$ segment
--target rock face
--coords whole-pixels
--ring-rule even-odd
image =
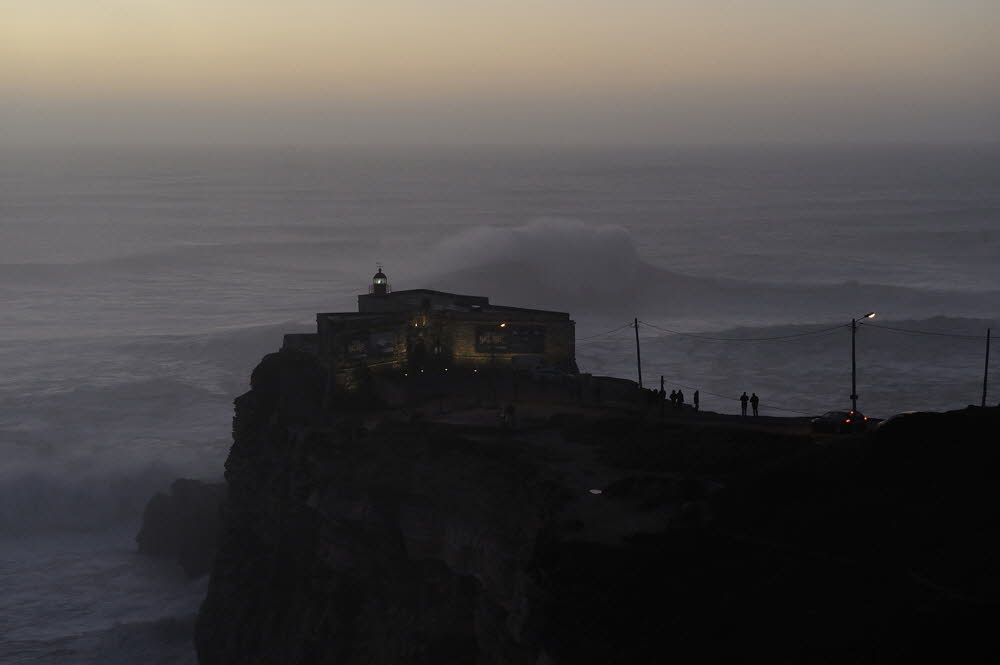
[[[997,458],[968,424],[972,417],[995,438],[997,413],[958,414],[934,434],[964,440],[961,461],[942,466],[932,452],[945,449],[916,430],[815,441],[802,429],[745,425],[699,413],[664,419],[603,414],[533,420],[524,409],[516,432],[504,432],[488,421],[459,423],[400,412],[342,408],[331,417],[322,416],[323,375],[307,356],[288,352],[268,356],[253,373],[251,391],[237,399],[219,549],[195,632],[201,665],[241,664],[554,664],[770,661],[785,662],[900,662],[922,655],[992,648],[983,630],[997,619],[996,553],[995,484],[959,491],[963,477],[978,484],[995,471]],[[962,517],[940,540],[920,528],[919,511],[928,511],[931,529],[945,529],[950,514]],[[908,458],[904,438],[923,453]]]
[[[235,442],[225,468],[229,488],[221,550],[198,622],[197,643],[201,663],[475,663],[487,651],[495,662],[533,662],[534,596],[540,592],[525,567],[561,490],[544,468],[530,461],[521,443],[466,439],[443,429],[386,421],[362,430],[359,421],[346,416],[333,424],[317,425],[313,420],[319,406],[306,395],[292,401],[271,382],[301,386],[309,380],[310,367],[282,354],[267,358],[254,374],[253,390],[236,400]]]
[[[217,547],[218,532],[220,527],[220,509],[226,486],[221,483],[207,483],[196,480],[178,479],[171,485],[170,493],[159,493],[150,500],[144,512],[142,527],[136,538],[139,552],[149,556],[174,560],[192,577],[198,577],[210,572]]]

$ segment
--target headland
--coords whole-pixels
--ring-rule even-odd
[[[568,363],[561,369],[513,362],[498,369],[495,348],[468,363],[435,364],[395,340],[383,370],[366,366],[373,333],[332,329],[266,356],[251,376],[251,390],[238,398],[209,592],[200,610],[195,637],[201,665],[314,663],[579,665],[607,663],[775,661],[892,663],[926,657],[969,659],[996,650],[989,636],[1000,613],[998,517],[1000,407],[915,415],[855,434],[815,434],[805,418],[745,418],[694,411],[649,401],[634,382],[581,375]],[[462,333],[451,337],[400,316],[400,331],[429,331],[424,337],[454,350]],[[498,323],[457,323],[451,332]]]

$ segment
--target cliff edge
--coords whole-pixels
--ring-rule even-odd
[[[814,438],[803,421],[762,418],[756,421],[682,411],[663,413],[625,405],[575,408],[519,403],[516,428],[501,428],[487,409],[376,409],[357,404],[330,412],[322,408],[323,374],[307,354],[284,352],[267,356],[253,373],[250,391],[237,399],[218,552],[195,632],[201,665],[364,663],[425,665],[716,662],[764,658],[781,662],[895,662],[932,653],[975,653],[991,646],[984,631],[998,618],[996,451],[997,408],[942,415],[939,423],[903,423],[868,436]]]

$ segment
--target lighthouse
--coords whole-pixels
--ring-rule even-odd
[[[386,296],[389,291],[389,287],[387,277],[384,273],[381,264],[377,264],[377,271],[373,278],[373,282],[370,290],[370,294],[376,296]]]

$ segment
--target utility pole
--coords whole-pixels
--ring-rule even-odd
[[[857,405],[856,376],[856,344],[855,340],[857,327],[856,323],[856,319],[852,318],[851,325],[852,329],[851,340],[851,352],[852,374],[852,387],[850,397],[852,401],[852,411],[857,411]]]
[[[852,317],[851,326],[851,353],[852,375],[852,388],[850,397],[852,401],[852,411],[857,411],[857,406],[856,373],[856,342],[857,320]],[[869,312],[861,318],[868,319],[875,317],[875,312]]]
[[[991,331],[988,327],[986,339],[986,353],[984,371],[984,375],[982,397],[981,407],[986,408],[989,363]]]
[[[660,419],[662,420],[664,416],[665,402],[664,380],[664,376],[662,374],[660,377],[660,390],[658,394],[658,399],[660,406]]]
[[[636,316],[634,320],[636,347],[638,377],[638,385],[641,390],[643,386],[641,367],[641,357],[639,341],[639,335],[638,320]]]

